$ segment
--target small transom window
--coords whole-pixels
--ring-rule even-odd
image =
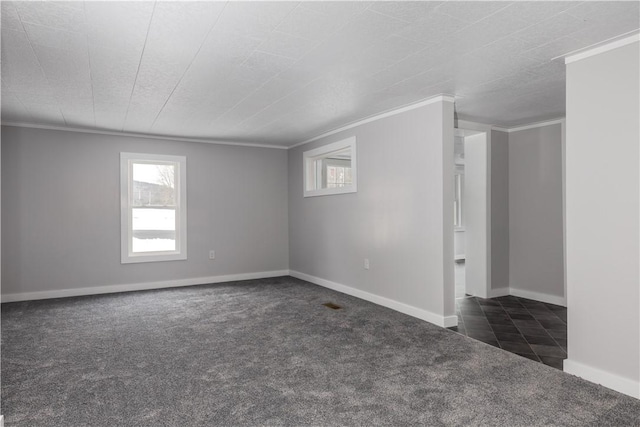
[[[303,153],[304,169],[304,197],[357,192],[356,155],[356,138],[352,137],[345,140],[330,144]]]

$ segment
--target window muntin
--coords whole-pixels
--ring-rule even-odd
[[[303,153],[304,171],[304,197],[357,192],[356,171],[356,141],[353,137],[345,140],[330,144]]]
[[[186,157],[128,153],[121,153],[121,198],[122,246],[121,262],[126,263],[174,260],[186,259]]]
[[[322,168],[324,175],[325,182],[323,182],[323,188],[340,188],[348,186],[352,184],[351,163],[350,159],[346,160],[333,158],[329,158],[322,160],[323,163]]]

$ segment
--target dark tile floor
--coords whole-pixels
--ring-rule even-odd
[[[565,307],[540,302],[512,296],[506,296],[489,299],[473,297],[460,298],[456,300],[456,310],[458,317],[458,326],[451,329],[467,336],[530,359],[553,367],[562,370],[563,361],[567,356],[567,312]]]

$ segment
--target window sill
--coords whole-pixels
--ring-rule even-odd
[[[176,261],[188,259],[186,253],[171,253],[169,254],[146,254],[123,256],[121,259],[121,264],[141,263],[150,262]]]
[[[357,188],[354,184],[350,184],[352,185],[338,188],[330,188],[315,190],[308,190],[304,192],[304,197],[309,197],[322,196],[342,194],[355,193],[357,192]]]

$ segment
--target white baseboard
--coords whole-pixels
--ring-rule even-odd
[[[564,372],[580,377],[591,382],[599,384],[603,386],[638,399],[640,399],[640,382],[625,378],[609,372],[608,372],[568,359],[563,361],[563,368]]]
[[[349,295],[365,300],[420,319],[437,325],[443,327],[450,327],[457,326],[458,320],[457,315],[449,316],[443,316],[403,303],[351,287],[296,271],[291,270],[290,275],[297,278]]]
[[[562,306],[566,307],[567,306],[565,297],[549,294],[538,292],[519,289],[511,287],[509,289],[509,294],[518,297],[529,299]]]
[[[289,275],[289,270],[246,273],[227,275],[181,279],[153,282],[100,286],[46,291],[6,294],[1,295],[1,302],[14,302],[78,296],[124,292],[157,289],[198,285],[226,282],[285,276]]]
[[[504,288],[491,289],[489,293],[489,298],[493,298],[497,297],[506,296],[510,295],[510,288],[506,287]]]
[[[530,299],[543,302],[562,306],[566,307],[566,298],[554,295],[524,290],[511,287],[504,287],[502,288],[490,289],[486,298],[493,298],[511,295],[518,297]]]

